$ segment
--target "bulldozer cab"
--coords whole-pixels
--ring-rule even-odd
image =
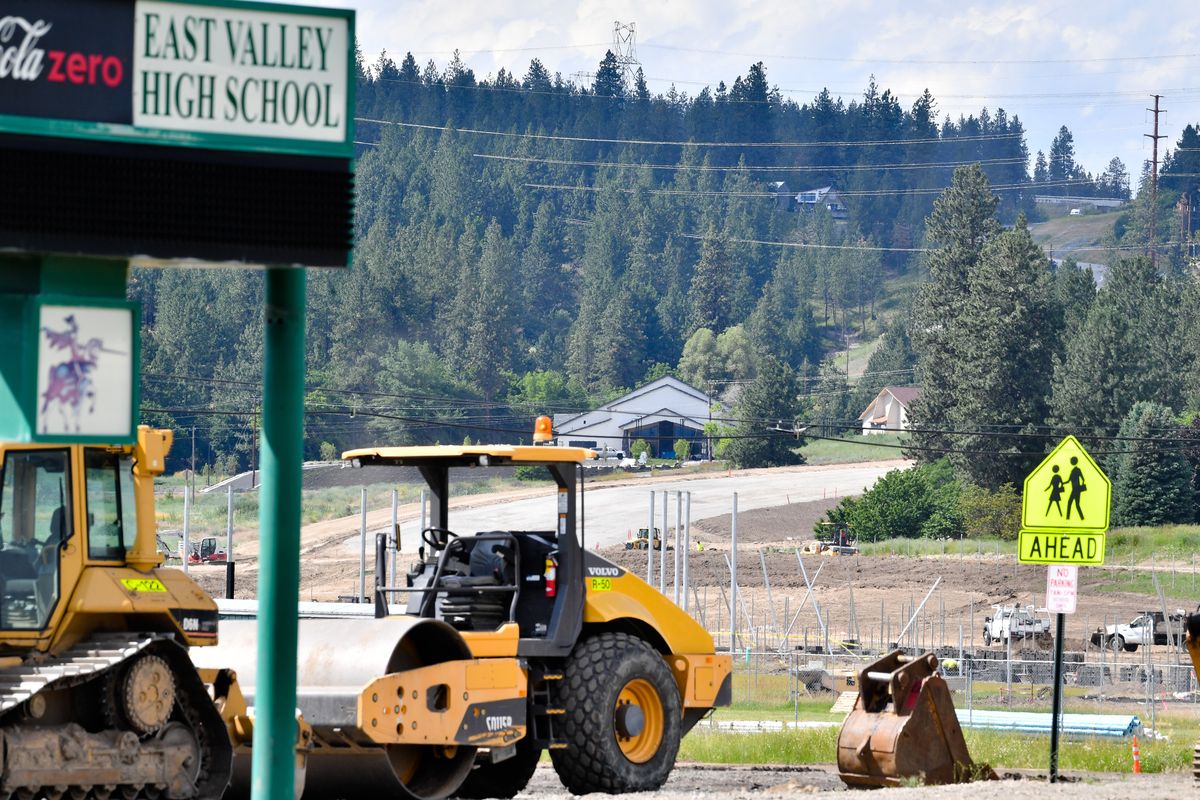
[[[36,640],[40,649],[61,632],[58,621],[89,567],[151,569],[161,562],[153,546],[152,476],[162,472],[162,460],[170,444],[170,431],[155,431],[142,427],[137,446],[0,443],[0,642],[25,646]],[[146,545],[140,546],[139,530],[144,527]],[[135,489],[141,479],[146,484],[140,491]],[[144,504],[151,510],[139,511]]]
[[[73,533],[71,499],[73,491],[71,450],[65,448],[57,449],[36,448],[20,449],[5,447],[0,465],[0,608],[0,630],[40,630],[46,627],[60,594],[60,563],[58,546],[70,539]]]
[[[361,465],[416,466],[429,488],[431,503],[429,526],[422,533],[421,559],[407,575],[408,614],[442,620],[462,631],[492,631],[512,623],[519,632],[518,653],[523,656],[550,657],[567,656],[577,641],[582,627],[585,595],[583,553],[579,535],[577,503],[581,497],[582,461],[595,457],[591,450],[573,447],[503,446],[442,446],[380,448],[350,451],[342,456]],[[448,513],[452,470],[491,466],[543,467],[555,483],[556,506],[548,510],[545,527],[527,531],[507,530],[457,531]]]
[[[0,610],[0,631],[35,631],[47,628],[61,595],[69,594],[85,563],[125,564],[127,548],[132,545],[137,520],[132,473],[132,453],[127,449],[69,446],[4,445],[0,447],[0,594],[3,600]],[[78,547],[68,545],[78,539]]]

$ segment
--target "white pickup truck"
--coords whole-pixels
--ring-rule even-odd
[[[1123,650],[1127,652],[1135,652],[1138,646],[1155,644],[1164,645],[1171,643],[1172,633],[1182,641],[1184,634],[1184,620],[1187,613],[1182,609],[1178,609],[1168,617],[1169,622],[1165,621],[1162,611],[1147,611],[1137,616],[1127,624],[1108,625],[1103,630],[1097,629],[1091,636],[1091,641],[1094,645],[1111,648],[1115,653]]]
[[[1027,638],[1041,638],[1050,636],[1049,620],[1048,616],[1038,616],[1037,611],[1032,605],[1026,607],[993,605],[994,613],[990,616],[985,617],[983,634],[985,646],[989,646],[996,641],[1006,645],[1010,638],[1022,639]]]

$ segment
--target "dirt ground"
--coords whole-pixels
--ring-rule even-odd
[[[925,605],[921,619],[936,643],[955,646],[962,625],[964,645],[982,645],[983,618],[992,612],[992,604],[1044,605],[1046,567],[1018,564],[1014,556],[982,553],[974,556],[807,556],[802,559],[832,637],[893,640],[939,578],[940,583]],[[796,552],[812,527],[836,501],[830,500],[743,512],[738,515],[738,587],[745,597],[746,608],[755,624],[777,625],[786,611],[790,620],[807,592]],[[689,551],[689,583],[696,588],[709,623],[722,599],[719,588],[729,591],[730,514],[692,522],[692,539],[703,543],[703,551]],[[1141,610],[1160,606],[1156,597],[1140,594],[1087,591],[1105,577],[1104,567],[1082,570],[1079,611],[1066,619],[1067,649],[1082,649],[1089,634],[1104,623],[1127,622]],[[646,552],[611,548],[599,551],[607,558],[646,577]],[[792,631],[798,635],[808,626],[816,636],[817,616],[806,609],[797,619]],[[674,564],[674,550],[667,550],[667,583],[670,594]],[[656,552],[655,581],[660,568]]]
[[[1180,774],[1127,776],[1090,774],[1085,778],[1067,773],[1064,781],[1050,786],[1043,772],[1007,772],[1000,781],[955,786],[888,789],[887,800],[928,800],[933,797],[960,800],[1040,800],[1044,798],[1091,800],[1169,800],[1200,796],[1189,775]],[[757,800],[795,795],[847,797],[846,791],[834,769],[825,767],[733,766],[678,764],[663,789],[638,796],[647,800],[678,800],[717,796],[730,800]],[[549,764],[539,766],[529,786],[517,797],[541,800],[567,800],[574,797],[564,790]]]

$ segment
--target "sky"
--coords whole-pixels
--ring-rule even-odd
[[[385,49],[397,63],[410,51],[421,66],[431,59],[443,69],[455,50],[480,79],[503,68],[523,77],[532,57],[569,79],[577,72],[593,72],[613,43],[615,22],[635,25],[635,54],[654,93],[666,92],[672,85],[691,96],[723,80],[729,86],[755,62],[764,62],[769,83],[800,104],[825,87],[848,102],[861,95],[873,73],[881,89],[891,89],[905,109],[927,87],[936,98],[940,116],[976,113],[983,107],[1021,117],[1031,155],[1047,151],[1060,126],[1066,125],[1074,135],[1077,162],[1097,175],[1116,154],[1135,178],[1151,153],[1153,93],[1161,95],[1160,154],[1177,141],[1184,126],[1200,122],[1200,17],[1193,1],[1169,0],[1154,2],[955,2],[912,0],[897,2],[779,0],[579,0],[570,3],[539,0],[358,0],[306,0],[311,4],[356,9],[358,38],[368,65]]]

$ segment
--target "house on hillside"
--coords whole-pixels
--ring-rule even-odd
[[[628,454],[634,441],[642,438],[649,443],[654,457],[672,458],[676,439],[687,439],[693,441],[692,452],[707,455],[707,443],[704,436],[704,426],[710,418],[710,408],[715,400],[709,395],[674,377],[666,376],[636,389],[594,410],[580,414],[555,414],[554,427],[558,444],[621,451]]]
[[[882,389],[876,397],[859,416],[862,426],[862,433],[865,435],[892,432],[909,429],[908,407],[920,396],[921,387],[907,386],[887,386]]]
[[[824,187],[800,192],[794,197],[798,209],[812,209],[823,205],[831,214],[835,220],[845,220],[848,215],[847,209],[839,193],[831,186]]]

